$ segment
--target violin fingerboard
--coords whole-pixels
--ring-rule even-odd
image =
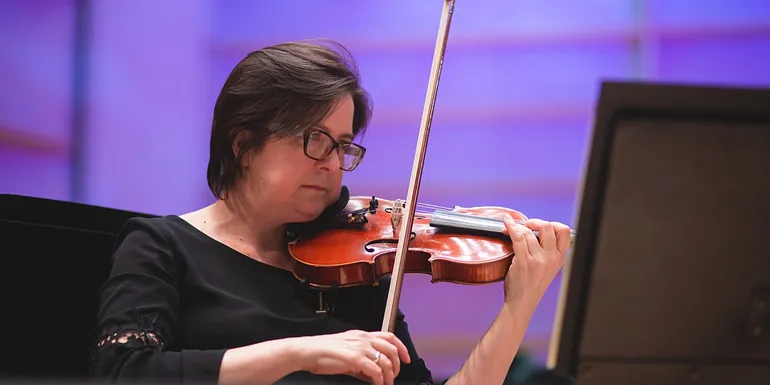
[[[468,214],[459,213],[447,210],[436,210],[431,217],[430,225],[439,228],[448,228],[465,230],[478,231],[500,234],[505,230],[505,223],[500,219],[484,217]]]

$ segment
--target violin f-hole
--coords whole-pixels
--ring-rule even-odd
[[[398,239],[376,239],[378,240],[373,240],[366,243],[364,246],[365,251],[366,251],[370,253],[375,252],[375,249],[371,248],[371,245],[382,244],[398,244]],[[416,238],[416,234],[415,232],[411,232],[410,237],[410,241],[414,240]]]

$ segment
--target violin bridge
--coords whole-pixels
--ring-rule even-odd
[[[405,207],[405,201],[399,199],[395,200],[391,214],[391,223],[393,231],[394,236],[398,236],[403,217],[403,210]]]

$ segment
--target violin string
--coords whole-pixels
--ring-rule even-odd
[[[450,207],[426,203],[418,202],[415,208],[415,212],[427,217],[431,217],[434,211],[439,210],[446,210],[448,211],[462,213],[466,215],[471,216],[482,219],[491,219],[502,220],[502,218],[498,217],[481,215],[474,212],[470,209],[458,207]],[[525,221],[519,220],[514,220],[515,223],[524,225]]]
[[[484,216],[474,213],[469,209],[458,207],[449,207],[443,206],[424,203],[418,203],[415,211],[421,209],[430,211],[423,211],[423,212],[429,214],[437,210],[445,210],[454,212],[458,212],[475,216],[481,218],[496,219],[493,217]],[[501,218],[496,218],[497,219]]]
[[[452,208],[443,206],[431,204],[418,202],[417,207],[424,207],[434,209],[445,209],[449,210]]]
[[[452,208],[444,206],[418,202],[415,211],[416,215],[418,213],[423,216],[430,218],[436,210],[448,210],[446,211],[461,213],[465,215],[474,217],[482,219],[489,219],[502,220],[502,218],[498,217],[481,215],[473,212],[471,208],[454,207]],[[523,225],[527,222],[524,220],[514,219],[514,223]]]
[[[479,216],[471,211],[472,209],[457,207],[450,207],[418,202],[417,207],[418,209],[422,207],[422,208],[431,209],[432,211],[439,210],[445,210],[449,211],[466,213],[474,215]],[[489,218],[494,218],[492,217],[486,217]],[[483,215],[479,217],[484,217]]]
[[[415,212],[421,209],[420,214],[430,217],[432,213],[436,210],[445,210],[455,212],[462,213],[466,215],[471,216],[482,219],[491,219],[502,220],[502,218],[498,217],[481,215],[473,212],[469,209],[458,207],[451,208],[449,207],[425,203],[418,202]],[[525,221],[519,220],[514,220],[515,223],[524,225]]]

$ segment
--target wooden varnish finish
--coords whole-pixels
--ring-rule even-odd
[[[343,224],[331,229],[324,229],[322,236],[308,235],[301,237],[289,245],[289,251],[296,262],[294,272],[296,277],[315,287],[322,288],[364,285],[377,285],[377,279],[392,274],[399,232],[393,228],[390,211],[394,208],[394,201],[376,198],[378,205],[372,214],[369,210],[371,197],[351,197],[342,215],[365,209],[365,223]],[[510,239],[506,234],[468,233],[438,229],[430,225],[430,215],[416,213],[414,217],[413,233],[405,260],[404,273],[430,274],[433,282],[450,282],[460,284],[485,284],[504,280],[514,254]],[[492,206],[473,208],[462,208],[462,212],[501,219],[506,213],[518,221],[527,221],[526,216],[515,210]]]

